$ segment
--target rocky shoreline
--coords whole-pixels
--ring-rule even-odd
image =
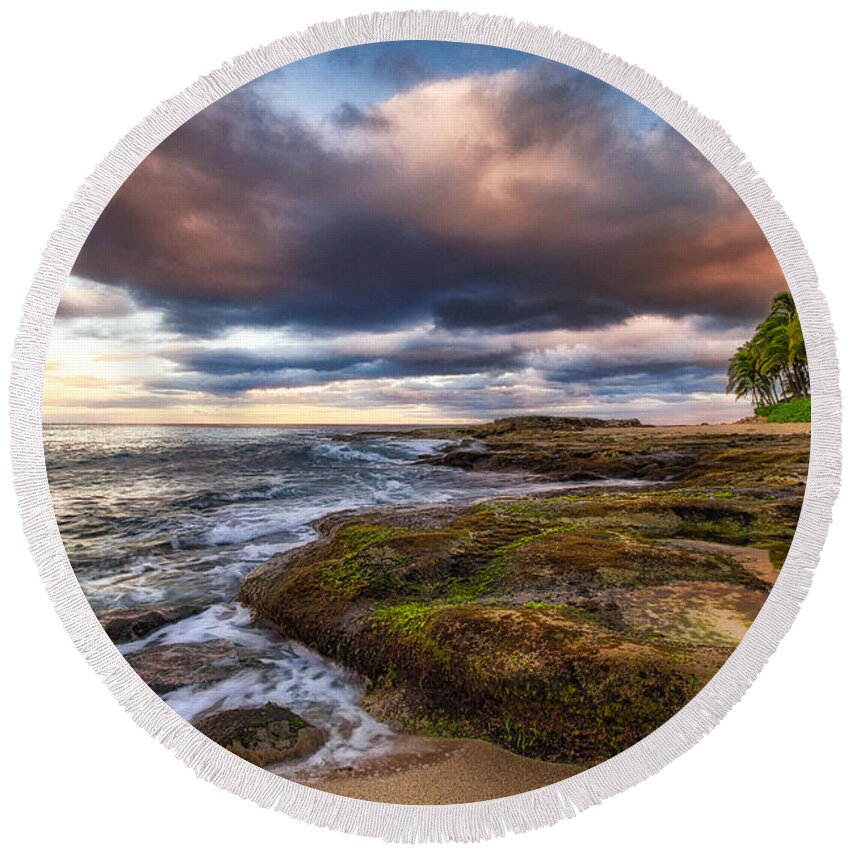
[[[642,478],[643,488],[609,486],[434,508],[397,508],[331,515],[317,522],[318,540],[268,560],[245,578],[239,598],[283,635],[299,641],[365,676],[370,684],[366,707],[373,715],[408,733],[483,739],[524,757],[587,767],[623,750],[662,724],[696,694],[727,658],[763,603],[790,544],[802,501],[808,457],[808,429],[745,423],[736,426],[644,428],[628,422],[603,427],[527,419],[507,425],[496,423],[489,429],[431,429],[424,435],[452,442],[427,462],[476,469],[516,469],[557,481]]]
[[[246,576],[237,600],[252,609],[256,621],[342,665],[367,683],[362,707],[399,734],[391,751],[376,753],[345,769],[311,768],[308,758],[326,743],[326,733],[276,701],[239,708],[212,707],[191,720],[205,735],[250,762],[335,793],[387,802],[448,804],[520,793],[574,774],[621,751],[655,729],[694,696],[732,652],[766,600],[792,539],[805,487],[809,439],[807,426],[744,422],[733,425],[650,428],[634,423],[523,417],[482,426],[396,432],[399,439],[425,437],[445,443],[418,463],[521,473],[535,488],[533,493],[427,507],[402,506],[328,514],[314,523],[317,539],[265,561]],[[157,631],[199,613],[199,605],[159,606],[99,611],[101,623],[139,675],[160,695],[213,686],[267,663],[260,651],[219,638],[193,643],[161,641]],[[491,776],[489,784],[463,778]]]

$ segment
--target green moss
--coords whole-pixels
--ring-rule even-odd
[[[333,596],[348,599],[355,599],[366,594],[379,594],[391,587],[398,577],[397,573],[412,563],[415,558],[411,554],[397,551],[398,545],[411,536],[406,528],[353,522],[343,525],[334,535],[328,556],[317,570],[319,584],[324,591]]]
[[[497,558],[533,542],[539,541],[549,535],[566,533],[582,527],[579,523],[569,523],[565,524],[561,523],[535,532],[523,534],[508,543],[504,544],[495,551]]]
[[[350,557],[360,553],[369,547],[380,543],[390,538],[403,529],[391,526],[389,527],[366,523],[351,522],[344,525],[337,531],[334,540],[335,544]]]
[[[677,533],[684,537],[721,542],[737,545],[746,545],[750,540],[750,533],[747,525],[732,518],[727,517],[718,519],[704,519],[692,520],[683,522]]]
[[[503,565],[495,560],[478,570],[471,576],[449,578],[446,590],[447,598],[452,602],[457,603],[478,599],[497,590],[504,580],[504,572]]]
[[[408,636],[421,633],[434,610],[433,606],[411,601],[392,606],[379,607],[374,610],[370,617],[370,622],[373,626],[384,629],[394,635]]]
[[[770,559],[773,566],[775,566],[777,570],[780,570],[784,564],[790,549],[790,542],[786,543],[780,543],[770,546],[768,550]]]
[[[355,598],[362,594],[371,584],[372,574],[370,569],[352,556],[330,564],[321,570],[319,577],[319,583],[323,591],[338,597]]]
[[[369,710],[414,732],[479,736],[535,757],[592,763],[636,742],[678,710],[727,659],[731,647],[707,634],[698,640],[629,625],[630,599],[683,599],[665,585],[710,582],[715,601],[727,592],[734,617],[736,602],[767,591],[769,585],[732,556],[677,544],[678,538],[762,547],[779,566],[792,538],[802,501],[807,445],[803,436],[736,435],[732,438],[689,434],[678,442],[657,441],[649,430],[621,435],[563,435],[533,446],[517,433],[498,435],[488,451],[560,473],[638,469],[651,462],[659,479],[651,488],[591,489],[542,496],[498,499],[472,506],[367,514],[328,528],[325,539],[280,557],[277,571],[265,571],[245,583],[244,598],[283,631],[362,673],[371,683]],[[666,483],[670,468],[677,482]]]

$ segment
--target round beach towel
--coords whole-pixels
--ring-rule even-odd
[[[647,776],[697,741],[741,695],[789,625],[808,586],[834,497],[838,390],[830,324],[801,241],[770,193],[721,130],[639,70],[572,38],[500,19],[422,12],[360,18],[315,28],[239,58],[166,103],[129,134],[83,187],[51,240],[28,301],[13,374],[13,447],[22,514],[37,562],[68,631],[126,708],[207,779],[260,803],[321,824],[397,839],[481,838],[566,817]]]

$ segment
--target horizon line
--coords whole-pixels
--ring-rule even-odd
[[[297,423],[220,423],[184,422],[42,422],[43,428],[58,427],[159,427],[192,428],[317,428],[356,429],[360,431],[391,428],[410,430],[433,428],[458,428],[490,424],[503,419],[521,418],[508,416],[489,419],[447,422],[395,423],[364,423],[360,422],[344,423],[315,423],[311,422]],[[694,427],[737,424],[739,420],[728,420],[713,422],[702,421],[653,423],[644,421],[637,417],[565,416],[556,416],[552,418],[575,419],[597,419],[601,421],[637,421],[640,427]]]

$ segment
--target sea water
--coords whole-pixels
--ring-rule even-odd
[[[262,705],[269,701],[288,707],[327,733],[327,744],[308,761],[309,768],[350,766],[366,751],[373,755],[392,746],[392,732],[361,709],[363,684],[356,676],[305,647],[252,624],[249,611],[233,601],[244,575],[267,558],[316,538],[311,523],[326,514],[343,510],[407,504],[422,505],[469,501],[553,486],[514,474],[480,473],[416,462],[447,445],[444,441],[403,438],[377,432],[366,437],[350,435],[351,428],[262,428],[45,425],[44,438],[46,465],[57,521],[72,567],[94,611],[160,604],[203,605],[201,613],[160,629],[142,639],[118,647],[125,654],[151,644],[200,642],[221,638],[260,651],[264,662],[211,685],[183,687],[163,695],[163,699],[189,722],[211,711]]]

